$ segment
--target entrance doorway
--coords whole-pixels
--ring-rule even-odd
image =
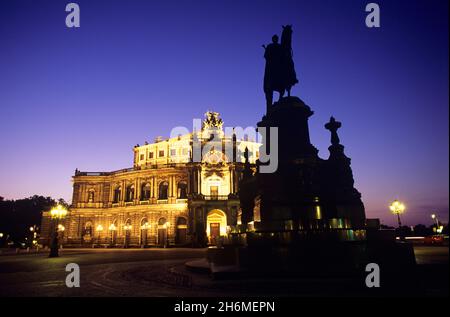
[[[132,227],[131,223],[131,219],[127,219],[125,222],[124,229],[124,248],[128,248],[130,246],[131,238],[131,231]]]
[[[141,247],[146,247],[148,243],[148,237],[147,239],[148,234],[148,230],[150,227],[150,226],[146,217],[141,220],[141,224],[140,229],[141,230],[140,235],[140,243]]]
[[[159,247],[166,247],[167,243],[167,226],[168,224],[165,218],[160,218],[158,222],[158,229],[157,242]]]
[[[218,209],[215,209],[210,211],[207,215],[207,234],[209,243],[213,245],[217,245],[222,236],[226,236],[227,223],[226,214],[222,211]]]
[[[181,245],[186,244],[187,242],[187,222],[186,218],[182,217],[178,217],[180,218],[177,218],[176,237],[176,244]]]
[[[211,244],[217,245],[217,240],[220,236],[220,223],[210,223],[210,240]]]

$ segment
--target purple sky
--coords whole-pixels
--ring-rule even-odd
[[[192,117],[200,118],[208,108],[220,112],[227,126],[254,126],[262,117],[265,107],[262,85],[264,65],[262,44],[268,44],[273,33],[280,33],[282,24],[293,24],[294,59],[300,84],[294,87],[293,94],[301,97],[316,112],[310,119],[311,138],[322,158],[328,158],[329,133],[323,126],[332,114],[343,123],[340,138],[352,163],[357,188],[362,193],[368,217],[379,217],[387,224],[395,224],[395,217],[389,214],[388,205],[395,198],[405,202],[407,210],[402,219],[407,226],[419,223],[432,224],[430,213],[436,212],[441,220],[448,221],[449,203],[449,122],[448,1],[375,1],[381,6],[381,29],[370,29],[365,26],[365,6],[369,1],[237,1],[224,0],[196,1],[78,0],[81,10],[81,29],[65,28],[65,6],[69,1],[0,1],[0,196],[13,199],[39,194],[71,199],[71,177],[76,167],[84,171],[108,171],[132,166],[132,145],[153,140],[156,135],[168,136],[174,126],[192,126]]]

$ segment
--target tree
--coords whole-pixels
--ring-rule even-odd
[[[431,230],[426,226],[422,224],[417,224],[419,225],[414,226],[414,235],[419,236],[427,236],[431,234],[432,234],[432,230]]]
[[[4,198],[0,199],[0,216],[2,220],[0,223],[0,232],[1,232],[9,236],[9,240],[14,242],[18,246],[25,241],[25,238],[29,238],[30,234],[29,228],[32,226],[40,227],[42,216],[42,212],[50,210],[54,206],[56,205],[56,201],[52,198],[38,195],[34,195],[34,196],[27,198],[15,200],[4,200]],[[67,207],[67,203],[61,198],[59,202]]]

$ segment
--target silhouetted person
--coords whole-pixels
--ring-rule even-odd
[[[266,46],[264,44],[265,52],[264,57],[266,61],[264,79],[264,90],[266,97],[267,109],[269,109],[273,102],[273,92],[277,90],[280,94],[280,99],[284,91],[282,84],[282,50],[281,46],[278,42],[279,37],[275,34],[272,38],[272,43]]]

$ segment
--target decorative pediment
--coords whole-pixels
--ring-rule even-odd
[[[215,175],[221,178],[225,177],[222,169],[218,169],[210,168],[206,170],[205,170],[204,174],[205,178],[207,178]]]

